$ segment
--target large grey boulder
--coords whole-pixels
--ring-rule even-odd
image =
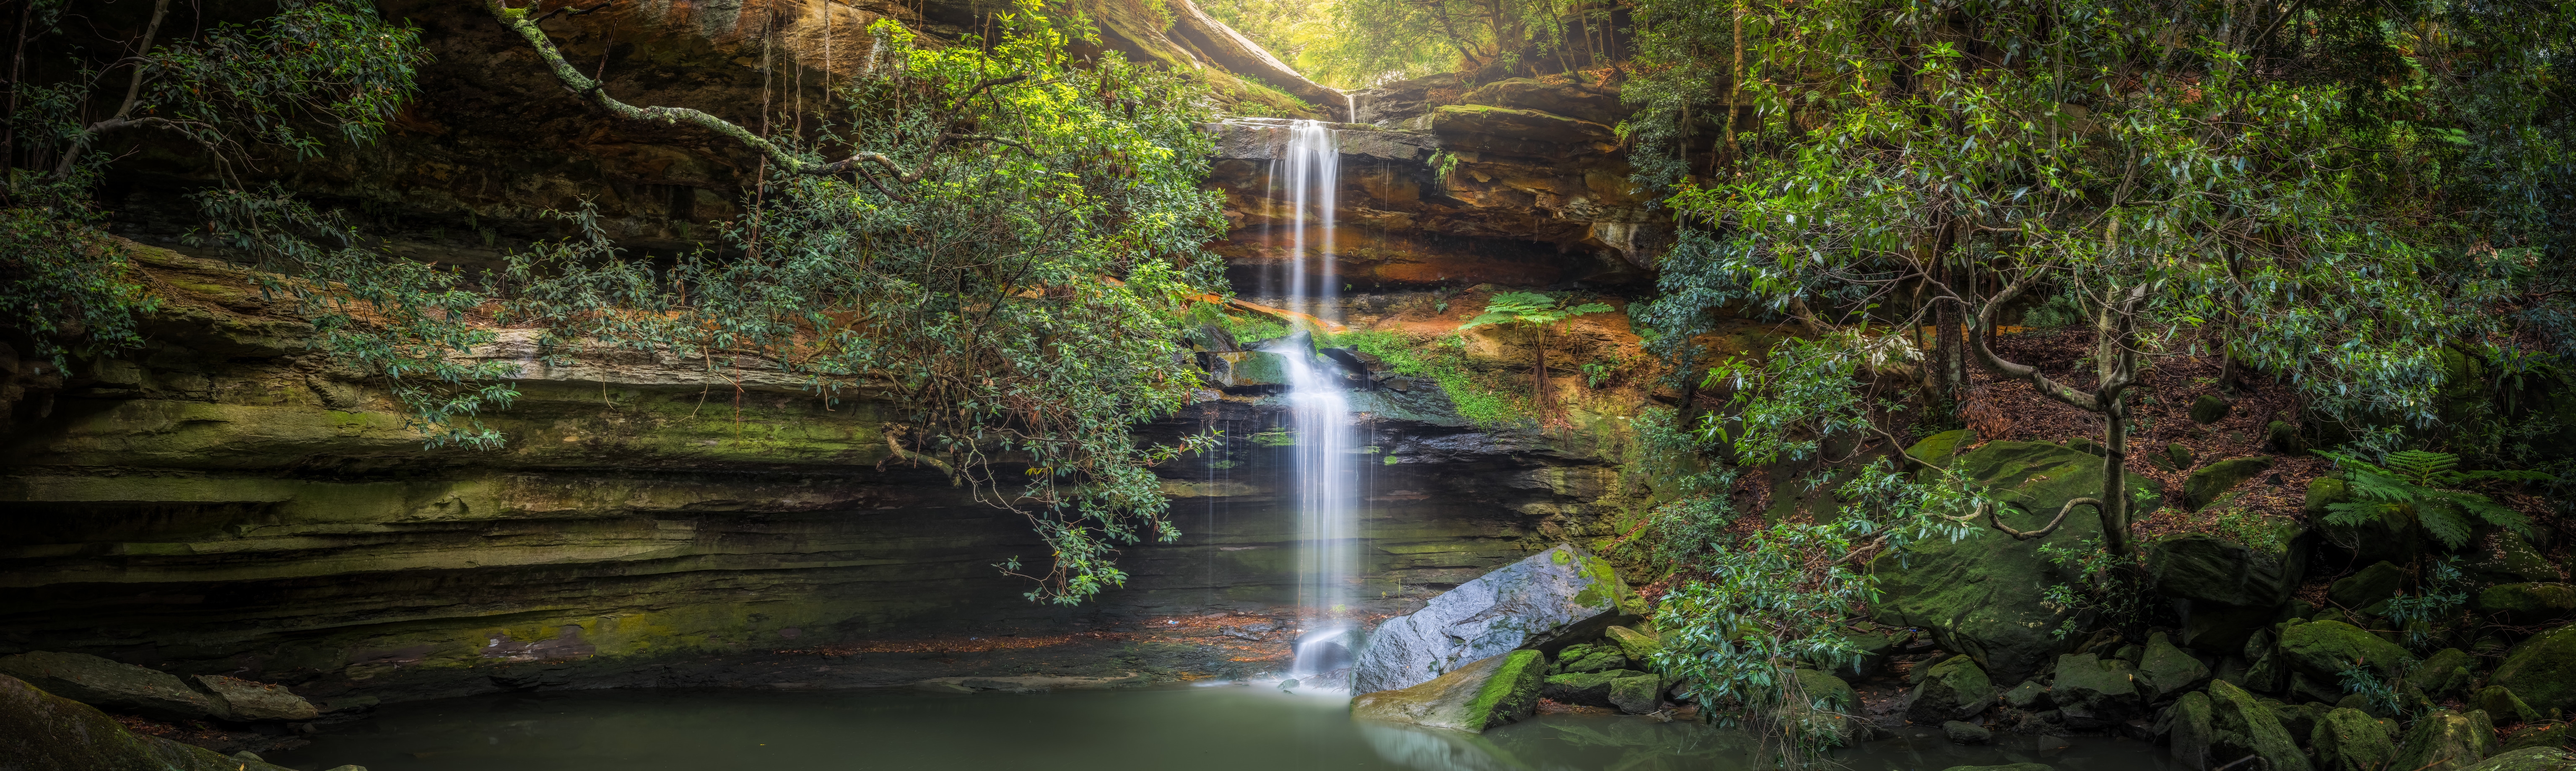
[[[1643,602],[1620,580],[1607,562],[1569,544],[1563,544],[1481,576],[1436,597],[1416,613],[1388,620],[1371,633],[1356,662],[1353,689],[1361,693],[1404,688],[1431,680],[1471,662],[1554,641],[1589,638],[1643,613]]]
[[[39,651],[0,657],[0,673],[18,678],[46,692],[103,709],[129,712],[164,719],[230,718],[223,701],[190,688],[174,675],[84,654]]]
[[[114,719],[91,706],[46,692],[10,676],[0,676],[0,768],[54,771],[128,770],[179,771],[290,771],[278,766],[246,758],[234,758],[160,737],[130,732]],[[357,768],[347,765],[333,771]]]
[[[318,709],[307,700],[282,686],[245,680],[219,675],[198,675],[193,677],[202,691],[218,698],[225,705],[232,719],[246,721],[281,721],[310,720],[318,716]]]

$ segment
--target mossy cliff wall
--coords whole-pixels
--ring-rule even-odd
[[[486,355],[526,359],[519,404],[486,419],[510,438],[503,450],[426,449],[383,391],[304,348],[297,323],[224,264],[145,249],[156,290],[171,302],[146,350],[89,364],[16,404],[1,479],[0,650],[72,650],[187,671],[315,679],[392,696],[484,689],[492,668],[536,660],[593,657],[681,661],[704,654],[1011,631],[1045,634],[1113,626],[1146,617],[1293,606],[1296,520],[1278,492],[1289,448],[1248,438],[1274,429],[1282,413],[1259,398],[1215,397],[1142,434],[1164,437],[1215,426],[1235,437],[1221,457],[1194,457],[1167,467],[1181,542],[1130,547],[1120,560],[1135,578],[1090,606],[1060,609],[1023,600],[1026,584],[992,567],[1010,557],[1042,558],[1023,518],[978,503],[935,471],[887,461],[880,406],[858,399],[831,404],[786,382],[730,381],[686,363],[599,357],[548,367],[512,336]],[[1392,610],[1561,537],[1583,536],[1620,500],[1618,472],[1595,447],[1567,451],[1530,436],[1472,431],[1432,392],[1381,395],[1370,443],[1380,450],[1368,468],[1367,582]]]

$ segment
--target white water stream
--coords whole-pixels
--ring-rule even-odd
[[[1300,524],[1299,599],[1305,622],[1291,674],[1311,689],[1343,690],[1348,686],[1354,623],[1351,612],[1359,539],[1359,455],[1346,384],[1340,368],[1316,355],[1309,334],[1294,334],[1269,348],[1282,358],[1289,390],[1283,396],[1290,409],[1295,446],[1291,477]],[[1339,161],[1334,132],[1325,122],[1302,120],[1292,125],[1289,143],[1273,166],[1272,185],[1283,186],[1291,209],[1284,307],[1332,324],[1339,316],[1333,235]]]

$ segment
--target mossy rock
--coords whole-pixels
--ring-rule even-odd
[[[2328,599],[2346,608],[2361,609],[2391,598],[2404,584],[2407,576],[2402,568],[2390,562],[2380,561],[2351,575],[2335,581],[2329,586]]]
[[[2390,768],[2418,771],[2451,771],[2468,768],[2494,754],[2498,749],[2493,725],[2484,711],[2460,712],[2441,710],[2420,719],[2408,733],[2400,750]]]
[[[1566,673],[1587,673],[1626,669],[1630,663],[1618,645],[1603,643],[1599,644],[1578,644],[1566,647],[1558,654],[1557,665],[1551,670]]]
[[[1971,717],[1992,705],[1997,694],[1991,680],[1969,655],[1956,655],[1931,666],[1921,673],[1909,698],[1906,716],[1912,722],[1928,725]]]
[[[2511,750],[2467,767],[2462,771],[2576,771],[2576,754],[2556,747],[2532,747]]]
[[[2565,748],[2571,745],[2571,739],[2576,739],[2576,725],[2564,721],[2528,726],[2502,739],[2503,755],[2510,755],[2516,751],[2533,748]]]
[[[2309,482],[2304,499],[2302,512],[2312,518],[2320,518],[2329,513],[2331,504],[2350,501],[2349,484],[2344,480],[2329,476],[2314,479]]]
[[[1475,661],[1431,680],[1407,688],[1363,694],[1352,699],[1353,717],[1476,732],[1524,718],[1535,712],[1545,669],[1545,657],[1536,650],[1522,650]]]
[[[2176,470],[2189,469],[2196,459],[2195,453],[2186,445],[2176,442],[2167,444],[2162,454]]]
[[[1597,706],[1610,706],[1610,690],[1615,680],[1647,674],[1623,669],[1602,671],[1565,673],[1545,677],[1541,689],[1541,696],[1561,703]]]
[[[2196,423],[2204,425],[2213,424],[2225,419],[2232,411],[2233,403],[2225,398],[2216,394],[2204,394],[2194,400],[2189,409],[2189,417]]]
[[[2430,655],[2408,672],[2407,681],[2419,687],[2424,693],[2437,698],[2467,687],[2474,680],[2471,668],[2476,663],[2470,655],[2456,648],[2447,648]]]
[[[0,672],[55,694],[97,707],[120,710],[165,720],[226,719],[231,717],[223,700],[192,688],[172,674],[85,654],[39,651],[0,657]]]
[[[2274,452],[2289,454],[2301,452],[2305,446],[2298,433],[2297,426],[2278,420],[2267,423],[2265,444],[2266,448]]]
[[[2375,718],[2358,710],[2346,708],[2330,710],[2317,724],[2311,734],[2310,743],[2321,771],[2382,771],[2397,752],[2397,745]]]
[[[2274,461],[2270,456],[2245,456],[2211,463],[2191,473],[2184,483],[2184,502],[2189,509],[2196,511],[2205,507],[2244,482],[2272,468]]]
[[[1973,430],[1960,429],[1936,433],[1921,440],[1905,451],[1914,459],[1930,465],[1946,467],[1952,459],[1975,441],[1976,435]]]
[[[2515,619],[2525,621],[2551,620],[2564,617],[2576,610],[2576,588],[2564,583],[2521,583],[2493,585],[2480,590],[2471,603],[2473,610],[2490,613],[2511,613]]]
[[[1875,607],[1881,624],[1924,629],[1943,649],[1971,656],[1985,673],[2006,683],[2032,678],[2065,649],[2054,633],[2075,611],[2045,604],[2048,588],[2070,580],[2037,551],[2042,544],[2068,550],[2086,550],[2101,535],[2100,519],[2086,509],[2070,513],[2062,527],[2036,542],[2017,540],[1989,528],[1959,540],[1929,539],[1878,555],[1872,566],[1886,595]],[[2015,529],[2037,529],[2053,518],[2068,499],[2101,496],[2103,461],[2093,456],[2047,443],[1996,441],[1957,457],[1952,465],[2006,504],[2000,517]],[[2151,511],[2162,494],[2161,484],[2142,475],[2127,475],[2128,494]]]
[[[2159,733],[2164,736],[2176,763],[2187,769],[2206,768],[2209,764],[2211,745],[2215,738],[2213,702],[2207,693],[2196,691],[2184,695],[2160,717]]]
[[[2465,571],[2478,580],[2499,583],[2557,583],[2564,578],[2555,564],[2518,534],[2505,530],[2498,530],[2481,537],[2470,551],[2471,561],[2464,564]]]
[[[1624,626],[1612,626],[1605,630],[1604,644],[1615,645],[1617,650],[1635,667],[1641,669],[1651,668],[1656,653],[1661,650],[1661,642],[1655,637]]]
[[[2169,597],[2242,608],[2273,608],[2286,601],[2299,584],[2305,568],[2307,551],[2292,533],[2286,540],[2294,545],[2282,554],[2263,553],[2237,542],[2208,535],[2185,535],[2162,538],[2144,546],[2146,565],[2158,592]]]
[[[2240,655],[2255,633],[2268,627],[2277,619],[2279,612],[2276,608],[2194,604],[2182,627],[2182,644],[2193,649],[2216,655]]]
[[[2147,700],[2154,703],[2194,689],[2211,675],[2210,668],[2194,656],[2172,644],[2165,633],[2158,632],[2151,635],[2138,667],[2137,677],[2148,687]]]
[[[1954,766],[1942,770],[1944,771],[2055,771],[2055,766],[2039,763],[2013,763],[2000,765]]]
[[[1613,706],[1628,714],[1648,714],[1658,710],[1662,691],[1660,678],[1648,673],[1614,679],[1611,683],[1607,695],[1607,701]]]
[[[2492,685],[2478,691],[2470,701],[2472,706],[2487,713],[2498,724],[2515,725],[2539,721],[2541,715],[2506,687]]]
[[[2310,771],[2313,767],[2308,757],[2270,709],[2242,688],[2224,681],[2214,681],[2207,692],[2211,700],[2213,729],[2210,758],[2215,759],[2232,759],[2249,755],[2257,756],[2265,767],[2274,771]]]
[[[2108,727],[2146,713],[2147,699],[2138,687],[2135,669],[2125,661],[2116,659],[2104,660],[2092,654],[2069,654],[2058,657],[2050,694],[2071,728],[2088,729]]]
[[[2345,622],[2324,621],[2290,625],[2282,632],[2279,649],[2299,671],[2329,682],[2340,682],[2340,672],[2357,662],[2365,663],[2385,678],[2392,679],[2414,667],[2419,661],[2404,648]]]
[[[227,757],[213,751],[154,736],[131,733],[122,724],[94,707],[49,693],[14,677],[0,675],[0,768],[53,771],[289,771],[281,767],[246,758]]]
[[[2515,647],[2489,677],[2489,684],[2506,687],[2534,708],[2545,713],[2554,711],[2562,715],[2576,714],[2576,625],[2567,625],[2538,635]]]

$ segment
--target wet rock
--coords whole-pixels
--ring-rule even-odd
[[[1628,714],[1647,714],[1657,711],[1660,705],[1662,691],[1661,678],[1650,674],[1636,674],[1612,680],[1608,689],[1607,702]]]
[[[2124,660],[2103,660],[2092,654],[2069,654],[2058,657],[2051,693],[2058,709],[2068,717],[2070,725],[2079,728],[2098,728],[2110,726],[2144,714],[2148,702],[2138,688],[2135,669]]]
[[[2248,755],[2257,756],[2265,767],[2274,771],[2308,771],[2314,767],[2292,737],[2280,724],[2274,713],[2243,689],[2224,681],[2215,681],[2207,691],[2211,701],[2213,730],[2209,759],[2223,764]]]
[[[0,657],[0,673],[12,676],[52,694],[98,707],[171,720],[229,718],[222,701],[187,687],[177,676],[89,655],[40,651]]]
[[[1434,598],[1420,611],[1386,621],[1371,633],[1356,663],[1354,689],[1363,692],[1401,688],[1424,682],[1466,663],[1549,641],[1588,638],[1643,611],[1642,603],[1605,561],[1566,543],[1476,578]]]
[[[1993,704],[1997,693],[1986,673],[1968,655],[1957,655],[1933,665],[1921,672],[1915,686],[1908,696],[1906,719],[1919,724],[1932,725],[1974,716]]]
[[[2189,416],[2196,423],[2204,425],[2213,424],[2226,418],[2232,410],[2232,402],[2217,394],[2204,394],[2194,400],[2189,409]]]
[[[2511,650],[2504,662],[2495,669],[2489,679],[2490,684],[2508,688],[2535,709],[2545,712],[2554,711],[2562,715],[2576,713],[2576,624],[2560,627],[2527,640]]]
[[[2017,540],[1988,528],[1960,540],[1932,539],[1911,545],[1904,554],[1881,554],[1873,564],[1886,596],[1877,606],[1879,624],[1924,629],[1941,648],[1971,656],[1988,676],[2010,683],[2033,677],[2064,649],[2063,643],[2052,634],[2073,611],[2045,603],[2048,588],[2070,580],[2037,552],[2042,543],[2063,549],[2083,549],[2101,533],[2099,519],[2080,508],[2055,531],[2036,542]],[[2036,529],[2054,517],[2067,499],[2101,495],[2102,459],[2049,443],[1996,441],[1957,457],[1951,464],[1977,483],[1994,490],[2006,505],[2002,518],[2017,529]],[[2154,509],[2162,486],[2145,475],[2129,475],[2130,495],[2145,511]]]
[[[1542,697],[1562,703],[1598,706],[1611,706],[1610,695],[1614,681],[1647,674],[1623,669],[1615,670],[1559,674],[1545,677],[1541,689]]]
[[[2404,585],[2405,573],[2401,567],[2386,561],[2380,561],[2332,583],[2328,591],[2328,598],[2338,605],[2350,608],[2365,608],[2390,598]]]
[[[2269,470],[2273,465],[2273,459],[2267,456],[2249,456],[2224,460],[2209,464],[2191,473],[2184,483],[2184,503],[2191,510],[2196,511],[2216,501],[2223,495],[2247,480]]]
[[[1476,732],[1524,718],[1533,713],[1539,700],[1545,664],[1544,656],[1535,650],[1521,650],[1474,661],[1427,681],[1409,687],[1361,694],[1352,700],[1353,717]]]
[[[1998,697],[1999,703],[2012,709],[2028,711],[2040,711],[2054,708],[2054,704],[2047,688],[2036,681],[2027,680],[2014,687],[2005,691]]]
[[[2295,544],[2301,532],[2295,525],[2284,525],[2283,541],[2294,545],[2283,554],[2262,553],[2231,540],[2205,535],[2184,535],[2159,539],[2145,546],[2145,561],[2158,593],[2199,603],[2211,603],[2240,608],[2274,608],[2285,602],[2298,585],[2304,572],[2307,550]]]
[[[256,682],[218,675],[198,675],[193,678],[203,692],[214,696],[223,702],[232,719],[247,721],[274,721],[309,720],[318,716],[318,710],[310,702],[282,686]]]
[[[2346,623],[2335,621],[2290,624],[2282,633],[2278,648],[2298,670],[2328,682],[2340,682],[2340,672],[2358,662],[2367,664],[2386,678],[2394,678],[2413,667],[2417,659],[2403,648],[2380,637]]]
[[[2375,719],[2359,710],[2339,708],[2329,711],[2313,728],[2310,742],[2321,771],[2381,771],[2397,753],[2397,747],[2386,729]]]
[[[1993,739],[1993,733],[1984,727],[1970,723],[1958,721],[1949,721],[1941,724],[1944,735],[1953,743],[1967,745],[1980,745],[1990,743]]]
[[[158,771],[289,771],[281,767],[254,760],[233,758],[159,737],[132,733],[96,708],[46,691],[14,677],[0,675],[0,767],[33,771],[121,771],[147,769]]]
[[[2208,666],[2190,654],[2173,645],[2164,633],[2158,632],[2151,635],[2140,662],[2137,677],[2147,688],[2146,698],[2151,703],[2158,702],[2196,688],[2212,674]]]
[[[2484,711],[2472,711],[2465,714],[2442,709],[2419,720],[2410,731],[2390,768],[2400,768],[2412,771],[2451,771],[2471,766],[2495,753],[2498,749],[2493,726]]]

